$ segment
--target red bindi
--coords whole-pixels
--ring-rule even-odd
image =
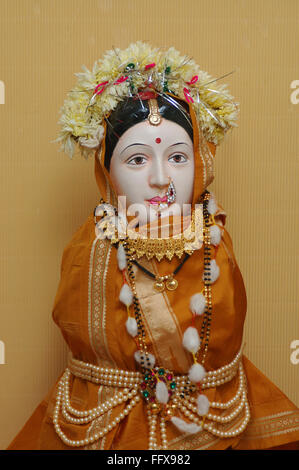
[[[159,144],[160,142],[161,144],[161,138],[157,137],[155,140],[155,142]]]

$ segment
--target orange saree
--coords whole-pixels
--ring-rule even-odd
[[[74,359],[69,376],[69,405],[77,411],[77,419],[85,418],[84,411],[107,404],[105,409],[88,422],[71,422],[59,411],[58,420],[61,431],[71,441],[80,441],[98,434],[96,439],[78,447],[69,445],[56,431],[53,421],[61,376],[7,449],[90,449],[131,450],[148,449],[148,425],[146,404],[140,396],[127,394],[127,400],[120,398],[112,376],[107,372],[105,380],[96,383],[91,380],[93,373],[79,376],[81,364],[89,364],[90,371],[96,366],[109,370],[124,370],[127,383],[139,369],[134,357],[136,345],[125,329],[127,311],[118,299],[123,280],[117,264],[117,248],[106,239],[101,240],[95,237],[93,213],[85,221],[64,250],[61,268],[61,277],[53,309],[53,319],[59,327]],[[218,247],[213,249],[220,272],[220,276],[212,287],[213,310],[209,346],[205,367],[209,374],[231,364],[240,351],[239,370],[244,372],[246,397],[242,403],[238,394],[242,372],[233,374],[230,380],[219,383],[211,381],[204,391],[211,403],[225,404],[232,400],[232,406],[219,406],[211,411],[215,417],[213,428],[225,434],[220,435],[206,428],[194,434],[189,434],[179,431],[171,422],[166,423],[168,449],[184,450],[263,449],[267,449],[299,441],[299,409],[242,354],[242,339],[247,303],[244,283],[235,257],[231,238],[225,227],[226,214],[219,205],[214,219],[222,226],[222,237]],[[146,342],[149,352],[155,355],[158,364],[178,376],[186,374],[192,363],[192,356],[182,345],[183,333],[190,324],[189,298],[196,292],[202,289],[203,253],[202,248],[195,251],[176,276],[178,288],[172,291],[157,292],[153,288],[153,280],[135,266],[134,270],[136,287],[146,329]],[[197,151],[193,200],[194,204],[211,179],[211,163]],[[103,165],[104,148],[100,157],[95,157],[95,173],[101,195],[106,201],[116,205],[116,197],[109,176]],[[171,261],[164,258],[160,261],[143,259],[139,262],[150,271],[162,276],[174,271],[179,262],[175,256]],[[242,432],[238,432],[246,418],[246,401],[251,417]],[[195,132],[194,149],[198,148],[199,134]],[[197,317],[194,324],[200,329],[202,319]],[[131,397],[133,402],[127,413],[126,409]],[[209,144],[213,154],[216,148]],[[234,435],[229,434],[232,429],[236,431]]]

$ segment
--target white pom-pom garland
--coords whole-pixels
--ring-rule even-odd
[[[211,284],[215,282],[218,278],[220,273],[220,269],[218,265],[217,264],[215,259],[212,259],[209,264],[210,268],[210,281],[204,281],[204,277],[205,273],[203,273],[202,280],[207,284]]]
[[[211,271],[211,283],[214,283],[218,278],[220,273],[220,269],[218,265],[217,264],[215,259],[212,259],[210,263]]]
[[[210,228],[210,238],[211,244],[213,244],[215,246],[219,245],[219,244],[221,240],[221,232],[220,228],[216,225],[212,225]]]
[[[210,405],[210,403],[208,399],[205,395],[201,394],[199,395],[198,396],[196,401],[197,405],[197,411],[200,416],[204,416],[208,413]]]
[[[200,293],[195,293],[190,299],[190,303],[189,307],[193,314],[200,315],[201,315],[204,313],[206,305],[206,299],[204,295]]]
[[[187,350],[193,354],[196,354],[200,346],[200,340],[198,332],[196,328],[192,327],[188,327],[185,331],[183,337],[183,345]]]
[[[185,432],[190,434],[194,434],[201,431],[202,430],[202,426],[199,426],[195,423],[188,423],[185,421],[175,416],[171,418],[171,422],[182,432]]]
[[[198,383],[198,382],[202,381],[206,374],[206,372],[204,368],[201,364],[195,363],[194,363],[189,370],[188,375],[188,377],[191,382]]]
[[[161,381],[158,381],[156,386],[156,390],[155,392],[157,400],[161,403],[165,404],[167,403],[169,399],[169,395],[167,387],[165,383]]]
[[[134,337],[137,335],[138,331],[137,323],[135,319],[136,318],[130,317],[129,316],[126,322],[126,328],[129,334],[133,337]]]
[[[207,205],[207,209],[210,214],[215,214],[217,212],[218,208],[216,201],[214,197],[210,197],[209,201]]]
[[[117,256],[118,266],[121,272],[122,271],[127,267],[127,265],[126,254],[123,246],[120,242],[117,251]]]
[[[120,292],[119,299],[123,304],[127,306],[127,307],[131,305],[133,301],[133,294],[131,290],[131,289],[127,283],[124,283],[122,287]]]
[[[155,363],[155,358],[152,354],[148,353],[147,355],[143,352],[138,350],[134,353],[134,357],[137,363],[138,362],[140,365],[142,361],[145,368],[153,368]]]

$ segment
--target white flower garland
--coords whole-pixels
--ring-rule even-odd
[[[205,138],[216,145],[220,143],[227,131],[233,127],[237,127],[238,104],[228,92],[225,84],[220,85],[206,72],[202,71],[193,59],[181,55],[176,49],[172,47],[165,51],[159,48],[155,48],[144,42],[139,41],[132,44],[126,49],[114,49],[106,52],[103,58],[95,62],[92,70],[88,70],[86,66],[82,66],[83,72],[75,74],[78,79],[76,86],[69,92],[60,112],[61,116],[59,122],[61,129],[58,137],[55,141],[61,143],[61,149],[73,158],[76,142],[81,153],[86,158],[101,144],[104,132],[103,121],[106,115],[116,108],[117,104],[129,96],[133,96],[150,86],[159,94],[165,94],[170,93],[192,104],[198,123],[202,130]]]

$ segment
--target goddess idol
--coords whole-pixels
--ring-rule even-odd
[[[231,237],[225,227],[226,213],[208,186],[213,182],[215,152],[228,130],[236,126],[238,107],[224,85],[200,69],[196,63],[172,48],[165,50],[138,41],[124,50],[116,49],[106,52],[102,60],[96,61],[91,71],[84,67],[75,86],[69,93],[61,110],[59,142],[71,158],[77,148],[85,158],[93,156],[99,195],[97,205],[64,249],[61,266],[61,276],[53,308],[53,320],[59,327],[70,351],[69,363],[49,392],[11,444],[8,449],[31,449],[200,450],[296,448],[299,440],[299,410],[283,393],[250,362],[243,352],[242,341],[247,302],[244,284],[234,253]]]

